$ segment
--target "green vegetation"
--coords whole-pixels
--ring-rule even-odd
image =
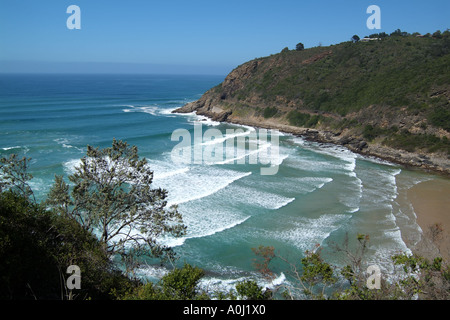
[[[353,35],[351,39],[353,43],[360,41],[360,37],[357,35]]]
[[[298,43],[296,46],[296,50],[299,51],[305,50],[304,49],[304,44],[302,43]]]
[[[200,281],[204,275],[204,271],[196,267],[193,267],[186,263],[182,268],[176,269],[166,275],[156,284],[152,283],[143,284],[129,291],[119,298],[125,300],[200,300],[209,299],[208,295],[200,290],[198,287]]]
[[[281,296],[287,299],[309,299],[366,300],[413,300],[417,299],[446,300],[450,298],[450,266],[440,257],[428,259],[416,254],[399,253],[391,257],[395,270],[389,276],[381,274],[378,287],[370,288],[368,284],[376,285],[376,279],[369,279],[367,271],[370,264],[366,257],[368,252],[370,239],[368,235],[358,234],[356,238],[356,247],[351,249],[347,238],[342,245],[335,245],[335,253],[342,253],[347,264],[340,266],[330,264],[322,256],[322,249],[319,245],[312,251],[307,251],[301,260],[301,264],[274,253],[274,247],[259,247],[255,253],[263,258],[265,262],[263,275],[271,274],[270,265],[280,261],[288,265],[283,269],[288,271],[292,285],[286,286],[281,285],[275,289],[279,292],[271,291],[272,297]],[[434,233],[436,240],[441,236],[442,228],[438,225],[430,227],[430,232]],[[268,256],[267,252],[272,252]]]
[[[74,221],[46,210],[42,206],[35,204],[28,199],[11,191],[0,193],[0,299],[74,299],[112,299],[111,290],[117,288],[125,288],[133,283],[113,264],[97,239]],[[81,289],[73,293],[66,289],[65,284],[67,277],[66,271],[67,267],[74,264],[78,265],[83,276]]]
[[[322,118],[320,115],[313,115],[311,116],[310,114],[304,113],[297,111],[291,111],[287,114],[287,118],[290,124],[295,126],[302,127],[315,127]]]
[[[445,130],[450,132],[450,109],[446,106],[441,105],[436,107],[430,111],[429,120],[431,124],[437,127],[439,127]]]
[[[264,118],[269,118],[273,117],[278,113],[278,109],[274,107],[267,107],[266,109],[265,107],[263,114]]]
[[[139,256],[162,258],[173,258],[173,254],[169,248],[159,246],[154,239],[159,235],[170,234],[178,236],[186,230],[175,208],[165,209],[167,191],[149,188],[154,174],[149,170],[146,159],[139,159],[136,147],[114,140],[112,147],[101,150],[88,146],[87,156],[81,159],[81,164],[69,178],[73,186],[69,187],[61,177],[57,177],[47,199],[41,203],[37,202],[28,183],[33,177],[27,170],[31,159],[19,158],[15,155],[0,159],[0,262],[0,299],[110,299],[125,292],[137,284],[137,280],[129,276],[134,271]],[[66,288],[67,268],[71,265],[78,265],[82,274],[82,288],[75,293]],[[133,234],[132,230],[139,230],[139,236]],[[113,238],[120,235],[119,241]]]
[[[379,137],[392,137],[396,135],[399,130],[397,126],[393,126],[387,129],[375,126],[368,124],[370,125],[365,125],[362,131],[363,138],[369,141],[373,141],[375,139]],[[405,132],[403,133],[409,134],[409,131],[405,130],[401,133]],[[402,134],[398,134],[399,137]]]
[[[72,203],[66,202],[75,196],[68,193],[69,188],[59,177],[49,199],[41,204],[36,202],[28,182],[33,177],[26,171],[30,159],[13,156],[0,160],[0,262],[0,299],[79,299],[160,300],[192,300],[221,299],[236,300],[301,299],[337,299],[341,300],[382,299],[450,299],[450,269],[446,261],[439,256],[430,260],[418,255],[397,254],[392,257],[393,264],[399,268],[390,280],[382,278],[380,289],[368,288],[365,255],[369,247],[369,236],[357,235],[356,249],[349,249],[347,240],[343,246],[336,246],[336,253],[344,253],[348,264],[341,266],[332,265],[324,259],[320,246],[308,251],[299,259],[290,260],[276,253],[274,247],[261,246],[252,250],[255,255],[254,266],[267,281],[276,278],[277,272],[271,268],[274,263],[289,277],[289,283],[275,286],[270,289],[260,286],[255,279],[246,279],[237,283],[232,291],[211,291],[200,285],[206,273],[202,269],[186,264],[181,267],[175,267],[157,282],[145,283],[133,276],[132,269],[123,270],[124,261],[116,260],[126,252],[113,252],[100,234],[94,235],[94,229],[88,229],[78,215],[69,214]],[[82,289],[70,289],[66,287],[67,267],[74,264],[80,267],[82,278]],[[123,154],[118,150],[133,150],[127,155],[135,155],[136,150],[121,142],[113,142],[114,153],[109,154],[114,160],[122,159]],[[86,168],[80,167],[71,181],[77,181],[81,173],[94,163],[83,157]],[[441,239],[442,227],[437,225],[432,229],[433,239]],[[147,248],[147,258],[154,252],[149,244]],[[113,151],[109,147],[101,152],[97,148],[94,154]],[[85,197],[86,202],[96,193],[92,192]],[[135,156],[134,166],[140,163]],[[53,203],[53,208],[48,207],[48,203]],[[87,154],[92,156],[93,148]],[[140,177],[132,177],[138,182]],[[58,207],[56,203],[65,204]],[[65,192],[54,192],[58,189]],[[92,213],[85,211],[86,216]]]
[[[148,255],[149,249],[154,257],[161,257],[171,251],[167,248],[159,245],[155,239],[161,235],[181,236],[185,231],[181,215],[177,212],[176,207],[165,209],[166,203],[167,191],[160,189],[151,189],[153,173],[148,166],[146,159],[139,159],[137,148],[126,143],[114,139],[111,147],[100,150],[88,145],[86,157],[82,158],[80,166],[76,167],[76,172],[68,178],[74,187],[70,188],[61,177],[56,177],[45,204],[60,214],[68,217],[76,221],[85,229],[90,232],[99,231],[101,235],[99,240],[109,255],[121,254],[128,263],[131,258],[129,251],[131,246],[134,257],[140,254]],[[138,234],[133,230],[140,230]]]
[[[421,134],[412,134],[407,131],[405,131],[399,134],[394,134],[390,136],[384,140],[384,144],[394,148],[399,148],[408,151],[413,152],[417,150],[425,150],[429,152],[434,152],[440,150],[440,151],[445,150],[450,156],[450,141],[446,137],[440,138],[433,135]]]
[[[373,41],[361,41],[358,35],[354,35],[350,41],[326,47],[315,47],[306,49],[299,43],[298,48],[255,60],[258,64],[256,69],[252,69],[252,75],[240,79],[241,84],[230,92],[224,102],[233,105],[233,113],[238,117],[240,108],[236,103],[236,99],[242,105],[256,105],[264,110],[264,118],[276,117],[285,120],[292,125],[302,127],[337,127],[341,119],[356,120],[356,124],[348,129],[354,129],[354,134],[363,136],[371,142],[377,138],[380,143],[409,151],[414,151],[419,149],[448,154],[447,142],[442,140],[443,135],[434,129],[450,130],[450,31],[439,31],[423,36],[402,31],[398,29],[390,34],[384,33],[372,34],[367,37]],[[407,120],[406,129],[421,142],[410,144],[411,139],[405,135],[396,133],[391,127],[404,128],[399,124],[401,116]],[[410,130],[417,120],[422,120],[421,127],[422,131]],[[378,118],[371,116],[369,108],[380,114]],[[366,118],[358,113],[369,115],[371,119]],[[385,124],[380,120],[385,115]],[[251,114],[247,107],[246,115]]]
[[[420,100],[429,101],[428,94],[434,85],[449,84],[449,75],[441,70],[448,69],[449,61],[450,38],[440,39],[427,39],[409,37],[399,39],[393,38],[367,43],[345,43],[327,48],[313,48],[320,52],[331,50],[331,54],[316,62],[302,65],[301,62],[309,58],[307,54],[311,49],[300,51],[291,51],[283,61],[279,61],[278,70],[273,68],[264,73],[261,83],[257,78],[251,79],[247,85],[260,91],[263,99],[282,95],[290,100],[299,100],[303,102],[302,109],[314,111],[319,110],[337,113],[343,115],[373,104],[386,105],[393,107],[407,106],[417,99],[416,94],[421,95]],[[269,57],[268,62],[277,57]],[[412,47],[405,44],[412,43]],[[277,77],[272,76],[276,73]]]
[[[265,279],[273,279],[278,273],[270,267],[276,262],[279,271],[285,272],[293,286],[281,285],[269,290],[260,286],[256,280],[248,279],[236,284],[235,289],[229,292],[209,292],[201,287],[204,271],[188,264],[175,268],[155,283],[144,283],[133,275],[142,257],[154,258],[163,265],[176,258],[171,249],[157,244],[156,238],[165,234],[180,236],[186,231],[177,208],[166,208],[167,191],[151,188],[153,174],[146,160],[139,158],[137,148],[114,139],[112,147],[100,150],[91,146],[67,184],[62,176],[57,175],[45,201],[37,202],[29,183],[32,177],[28,172],[30,159],[11,156],[0,160],[0,299],[81,299],[165,300],[236,299],[264,300],[269,299],[450,299],[450,270],[447,262],[440,257],[428,259],[418,255],[397,254],[391,258],[396,270],[392,279],[382,279],[381,289],[368,289],[365,254],[369,246],[369,236],[361,235],[356,236],[356,250],[337,246],[336,250],[348,258],[348,265],[336,266],[328,263],[318,247],[291,261],[275,252],[275,248],[260,246],[252,251],[257,256],[253,264]],[[284,117],[292,125],[302,127],[318,127],[323,125],[356,130],[368,141],[380,141],[385,145],[409,151],[450,152],[450,142],[446,137],[435,134],[437,129],[450,131],[449,85],[450,81],[450,31],[438,32],[421,37],[397,30],[390,34],[374,34],[369,37],[381,39],[363,43],[355,34],[352,40],[335,46],[305,49],[300,42],[295,50],[285,50],[280,54],[258,60],[258,69],[253,76],[242,80],[245,84],[234,92],[224,93],[222,84],[210,91],[221,96],[219,100],[237,115],[250,115],[254,109],[247,97],[257,97],[261,103],[257,114],[265,118]],[[65,271],[70,264],[80,266],[82,276],[82,289],[70,291],[65,285],[68,275]],[[389,113],[389,118],[415,117],[415,132],[395,123],[382,124],[380,118]],[[289,106],[282,110],[276,106],[283,100]],[[367,111],[359,117],[354,115],[361,111]],[[131,230],[139,230],[139,236],[135,235]]]

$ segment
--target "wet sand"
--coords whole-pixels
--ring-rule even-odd
[[[408,190],[408,198],[412,205],[417,216],[417,222],[422,230],[425,237],[430,241],[430,226],[437,224],[441,225],[443,230],[439,243],[440,254],[449,260],[450,254],[450,179],[441,178],[437,178],[432,180],[419,183]],[[422,254],[429,249],[430,249],[429,244],[423,244],[420,250]]]

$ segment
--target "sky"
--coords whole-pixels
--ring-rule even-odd
[[[52,73],[56,72],[73,73],[151,73],[184,74],[212,74],[225,75],[237,66],[249,60],[277,53],[286,47],[293,50],[300,41],[308,48],[320,45],[326,46],[349,40],[355,33],[361,37],[380,32],[390,33],[397,29],[404,31],[426,33],[450,28],[450,0],[407,1],[401,0],[329,0],[325,1],[281,0],[272,1],[262,0],[206,0],[159,0],[0,0],[0,73],[18,73],[29,72]],[[371,15],[366,12],[369,5],[377,5],[381,12],[381,29],[369,30],[366,23]],[[69,29],[66,22],[73,15],[66,11],[71,4],[80,7],[80,29]]]

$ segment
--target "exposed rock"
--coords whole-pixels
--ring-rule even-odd
[[[414,167],[450,175],[450,158],[443,154],[424,154],[425,150],[420,150],[416,153],[387,147],[382,140],[371,140],[362,134],[362,129],[370,125],[381,130],[400,133],[405,132],[418,135],[424,134],[437,137],[450,139],[450,132],[430,125],[421,113],[408,112],[408,107],[402,107],[394,110],[388,105],[369,105],[356,111],[342,115],[334,113],[304,109],[302,100],[281,95],[274,96],[270,99],[263,99],[261,91],[254,88],[262,83],[269,74],[272,80],[267,82],[269,87],[278,81],[281,76],[288,77],[292,69],[292,65],[283,64],[283,56],[275,56],[267,59],[256,59],[243,64],[231,71],[222,83],[206,92],[199,100],[187,104],[173,112],[180,113],[188,113],[195,112],[208,117],[215,121],[243,124],[251,126],[277,130],[301,136],[308,140],[323,143],[331,143],[344,146],[353,151],[365,155],[373,156],[410,167]],[[344,120],[351,124],[347,126],[334,126],[318,123],[314,125],[315,129],[292,126],[286,116],[292,110],[302,113],[307,114],[311,117],[318,116],[328,119],[330,123],[341,124]],[[297,63],[305,69],[315,63],[321,63],[333,54],[332,49],[313,55]],[[450,97],[450,91],[445,88],[433,91],[433,96]],[[271,118],[264,118],[264,110],[273,107],[277,109],[276,116]],[[305,81],[303,74],[297,81]],[[358,125],[352,127],[353,122]]]

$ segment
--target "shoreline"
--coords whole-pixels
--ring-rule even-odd
[[[393,163],[397,164],[409,170],[416,170],[441,176],[446,178],[450,178],[450,167],[444,168],[444,165],[437,159],[432,159],[428,156],[420,154],[397,150],[388,147],[377,145],[369,145],[362,139],[350,136],[344,137],[335,132],[327,130],[304,128],[297,127],[281,124],[254,121],[250,121],[231,119],[228,118],[221,122],[244,125],[261,128],[278,130],[283,133],[287,133],[299,136],[309,141],[320,143],[329,143],[345,147],[351,151],[364,156],[371,156]],[[200,114],[210,118],[215,120],[206,114]]]
[[[417,217],[416,221],[422,230],[422,236],[424,239],[417,245],[417,250],[420,254],[425,255],[435,254],[440,253],[448,262],[450,257],[450,193],[450,180],[437,177],[436,178],[416,184],[407,191],[407,198],[411,204]],[[440,232],[432,234],[430,227],[437,225]],[[435,232],[438,229],[433,228]],[[432,242],[436,239],[436,243]]]
[[[243,118],[235,115],[230,111],[225,111],[219,107],[206,107],[198,100],[188,103],[180,108],[173,110],[172,113],[193,113],[200,116],[204,116],[214,121],[225,123],[250,126],[258,128],[271,129],[277,130],[281,132],[300,136],[306,140],[321,143],[329,143],[345,147],[351,151],[366,156],[371,156],[400,165],[409,170],[419,170],[423,172],[436,174],[450,179],[450,158],[434,154],[430,154],[418,152],[410,152],[398,149],[387,147],[378,143],[368,143],[361,137],[352,135],[347,129],[336,131],[329,129],[315,129],[298,127],[282,123],[273,119],[266,119],[252,116]]]
[[[434,175],[435,178],[427,181],[421,182],[407,190],[406,199],[413,207],[416,218],[416,222],[422,230],[420,241],[410,249],[414,253],[431,258],[430,254],[437,254],[436,246],[432,241],[429,230],[431,225],[440,224],[443,230],[441,234],[442,239],[439,248],[440,253],[448,262],[450,258],[450,208],[450,197],[450,167],[446,170],[438,166],[431,166],[427,163],[429,158],[414,153],[402,152],[379,146],[372,147],[364,145],[362,140],[349,138],[345,141],[337,133],[315,129],[303,128],[267,121],[248,120],[237,119],[228,115],[218,114],[191,109],[187,112],[181,108],[171,111],[175,113],[193,113],[223,123],[242,125],[260,128],[277,130],[283,133],[292,134],[317,143],[329,143],[345,147],[351,151],[364,156],[372,157],[400,165],[404,170],[417,171]],[[400,154],[404,155],[401,159],[395,158]]]

